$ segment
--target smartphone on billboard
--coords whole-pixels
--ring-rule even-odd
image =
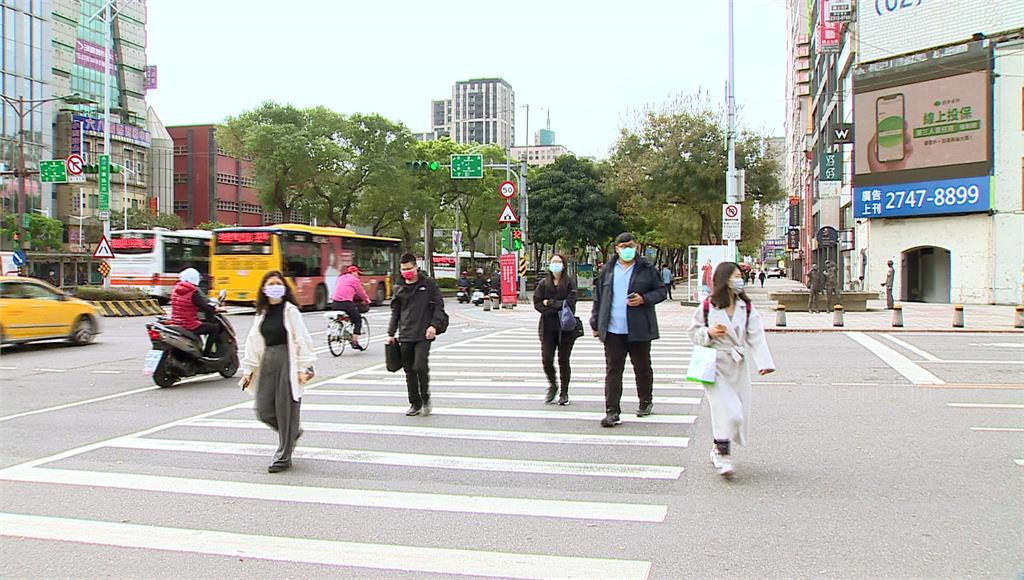
[[[895,94],[880,97],[876,101],[876,138],[877,158],[879,162],[890,162],[904,160],[905,116],[904,94]]]

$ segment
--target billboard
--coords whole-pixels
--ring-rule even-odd
[[[854,119],[854,217],[901,217],[987,211],[990,206],[989,189],[992,153],[991,49],[981,41],[868,64],[855,70]]]
[[[859,55],[862,62],[870,62],[890,57],[968,40],[976,33],[991,34],[1020,28],[1024,20],[1024,2],[1003,0],[974,0],[970,2],[959,0],[860,0],[857,4],[860,42]]]

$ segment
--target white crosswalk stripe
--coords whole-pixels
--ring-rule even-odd
[[[566,533],[593,534],[594,546],[615,536],[615,528],[569,527],[574,519],[656,526],[665,521],[669,509],[652,498],[644,486],[676,482],[683,473],[681,453],[688,445],[704,389],[683,379],[693,345],[684,333],[666,333],[652,346],[655,414],[637,418],[631,413],[638,403],[631,364],[625,368],[622,426],[604,430],[597,424],[604,415],[604,352],[601,343],[587,334],[575,345],[569,407],[543,404],[547,386],[534,322],[525,327],[433,347],[430,358],[433,412],[430,417],[404,417],[407,405],[404,375],[389,373],[379,365],[321,381],[307,390],[302,402],[304,436],[293,455],[298,468],[278,479],[252,481],[251,469],[274,455],[276,436],[252,416],[252,401],[56,456],[0,470],[5,485],[45,484],[73,489],[133,492],[133,501],[150,502],[156,514],[162,513],[162,493],[188,497],[226,498],[293,506],[300,510],[336,506],[360,509],[352,518],[421,512],[480,518],[501,535],[513,534],[508,517],[528,518],[553,537]],[[361,532],[358,519],[330,538],[282,536],[273,526],[240,530],[207,525],[203,530],[154,517],[150,525],[75,517],[0,513],[0,535],[58,542],[82,542],[111,549],[159,550],[368,570],[520,578],[648,578],[652,563],[624,552],[611,559],[601,552],[566,554],[542,547],[516,552],[497,550],[483,539],[477,544],[445,545],[444,534],[428,545],[404,545]],[[159,472],[168,463],[190,462],[213,466],[207,477],[183,477],[180,471]],[[124,467],[103,463],[103,468],[91,470],[82,462],[89,451],[117,454]],[[559,482],[542,497],[530,497],[538,479]],[[73,467],[48,464],[80,455]],[[149,466],[137,473],[127,471],[134,462]],[[316,474],[315,484],[295,478]],[[399,478],[409,489],[392,487]],[[602,492],[596,481],[615,491]]]

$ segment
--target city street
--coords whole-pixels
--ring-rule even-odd
[[[736,449],[737,476],[724,481],[709,466],[710,426],[702,388],[683,380],[692,345],[685,332],[693,309],[666,302],[658,308],[663,339],[654,342],[655,413],[639,419],[628,367],[621,426],[602,430],[604,364],[601,344],[587,333],[575,346],[571,406],[546,406],[534,310],[489,312],[448,301],[452,325],[430,352],[434,415],[407,418],[404,376],[384,371],[382,346],[388,311],[371,310],[371,349],[334,358],[327,352],[322,313],[304,315],[319,350],[318,375],[302,400],[303,435],[289,472],[267,474],[277,436],[254,418],[250,397],[237,389],[237,379],[199,378],[168,389],[156,388],[140,371],[148,345],[143,318],[106,320],[96,344],[78,348],[40,345],[4,349],[0,355],[0,480],[5,512],[0,518],[0,568],[9,577],[93,577],[132,570],[149,577],[335,577],[415,578],[452,576],[597,578],[970,576],[1010,577],[1020,573],[1024,551],[1024,337],[1021,333],[811,332],[768,334],[779,372],[755,379],[750,447]],[[230,316],[244,337],[253,316],[241,313]],[[590,303],[579,303],[585,321]]]

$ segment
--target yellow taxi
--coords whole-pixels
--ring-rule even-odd
[[[0,344],[13,344],[40,340],[65,339],[73,344],[82,345],[90,343],[99,332],[99,313],[90,303],[68,296],[58,289],[40,280],[22,277],[0,276]]]

